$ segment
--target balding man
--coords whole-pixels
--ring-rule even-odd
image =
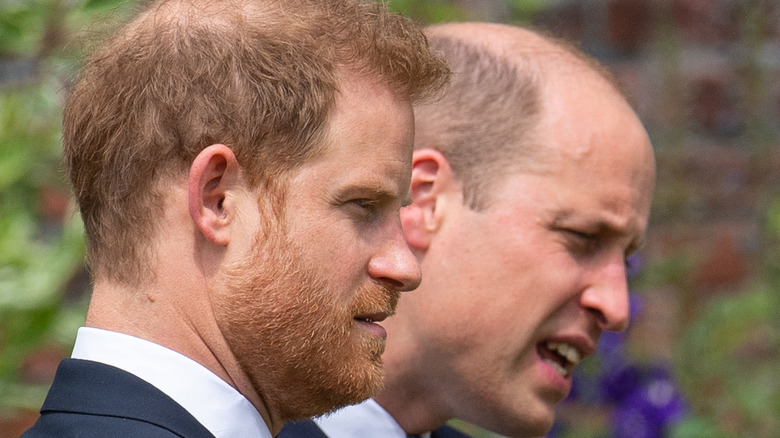
[[[455,417],[510,437],[543,435],[553,426],[555,406],[571,391],[573,367],[594,352],[601,333],[626,329],[629,315],[625,260],[641,243],[646,230],[655,176],[654,156],[646,131],[604,68],[567,45],[521,28],[496,24],[464,23],[435,26],[426,31],[433,47],[450,63],[454,80],[442,100],[415,107],[416,130],[411,189],[412,204],[401,212],[405,237],[421,261],[423,280],[418,290],[402,299],[396,315],[386,322],[389,339],[384,358],[388,376],[385,389],[373,399],[315,420],[317,424],[302,422],[286,426],[281,436],[388,438],[433,432],[432,437],[464,436],[442,425]],[[295,433],[308,428],[308,435]]]
[[[66,105],[63,138],[66,164],[85,225],[94,286],[85,326],[79,330],[72,358],[62,361],[38,421],[23,437],[140,437],[272,437],[287,420],[315,416],[374,395],[382,386],[385,331],[378,323],[393,312],[400,292],[416,288],[420,280],[419,264],[404,241],[399,211],[409,189],[413,136],[412,102],[438,90],[448,77],[446,65],[431,53],[424,36],[410,21],[389,13],[383,4],[367,0],[162,0],[153,2],[91,57]]]

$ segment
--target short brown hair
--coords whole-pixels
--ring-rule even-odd
[[[145,259],[155,228],[155,218],[163,217],[161,179],[183,175],[196,155],[207,145],[221,143],[230,146],[253,186],[271,184],[316,152],[339,82],[347,72],[375,77],[401,97],[414,102],[438,90],[447,80],[448,67],[429,51],[425,35],[407,19],[388,12],[385,4],[372,1],[346,0],[163,0],[154,2],[98,49],[88,60],[65,108],[63,141],[65,162],[85,225],[89,256],[94,270],[118,282],[134,282],[148,274]]]
[[[539,100],[540,91],[539,76],[535,68],[518,68],[514,65],[523,61],[518,58],[511,61],[460,38],[446,35],[430,35],[429,39],[432,48],[448,62],[452,71],[451,83],[441,99],[415,107],[415,149],[430,148],[438,150],[446,157],[453,171],[463,185],[464,202],[472,208],[479,209],[485,207],[488,178],[502,163],[517,162],[513,155],[527,153],[529,147],[522,144],[532,141],[532,130],[539,118],[541,104]]]

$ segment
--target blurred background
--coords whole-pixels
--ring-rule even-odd
[[[389,0],[390,7],[423,24],[445,21],[492,21],[537,27],[569,40],[609,66],[622,81],[653,141],[658,160],[658,180],[647,244],[631,261],[632,323],[627,332],[603,337],[598,354],[581,364],[571,396],[560,406],[557,423],[549,437],[780,437],[780,116],[780,0]],[[0,438],[19,436],[35,419],[59,360],[69,354],[77,328],[82,322],[91,281],[84,267],[82,229],[60,167],[60,108],[81,58],[94,42],[128,16],[141,1],[97,0],[0,0]],[[478,437],[496,436],[464,423],[454,423]]]

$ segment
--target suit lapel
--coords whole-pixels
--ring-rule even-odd
[[[51,389],[40,412],[65,412],[107,416],[134,419],[154,424],[182,436],[197,438],[213,438],[215,437],[182,407],[158,389],[136,376],[114,367],[92,361],[69,359],[65,359],[60,364]]]
[[[328,438],[315,422],[307,419],[308,420],[302,420],[285,423],[280,433],[275,438]]]

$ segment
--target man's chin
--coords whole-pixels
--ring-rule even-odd
[[[492,429],[496,432],[511,438],[514,437],[538,437],[545,436],[553,428],[555,417],[554,413],[548,415],[541,415],[534,418],[525,418],[522,424],[504,425],[504,427],[494,428]]]
[[[384,388],[384,371],[381,360],[368,359],[365,363],[341,369],[340,375],[332,375],[324,378],[318,382],[314,382],[308,397],[302,397],[288,413],[288,421],[320,416],[337,410],[343,407],[359,403],[378,394]]]
[[[351,370],[345,370],[347,376],[342,384],[338,385],[337,391],[341,393],[343,398],[338,402],[339,406],[331,409],[334,410],[349,405],[359,403],[378,394],[384,388],[385,376],[384,368],[381,358],[381,350],[378,353],[374,352],[369,356],[367,356],[361,364],[357,365]]]
[[[503,404],[497,400],[493,400],[492,404],[486,401],[484,405],[478,407],[471,406],[478,409],[467,412],[461,411],[461,416],[456,412],[455,416],[463,419],[473,424],[496,433],[510,438],[531,437],[541,437],[550,432],[555,423],[556,406],[542,403],[539,399],[528,401],[521,406],[516,403]]]

